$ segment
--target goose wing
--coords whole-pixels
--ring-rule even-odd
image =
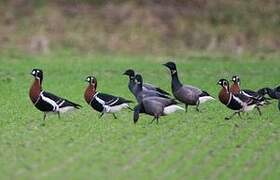
[[[250,98],[252,98],[259,101],[263,101],[266,100],[263,95],[260,94],[254,91],[246,89],[242,90],[241,89],[240,93]]]
[[[158,102],[160,103],[165,107],[171,105],[179,104],[173,99],[168,98],[156,97],[146,97],[148,98],[144,98],[143,101],[143,102],[152,101]]]
[[[71,106],[72,106],[78,109],[82,106],[81,105],[74,103],[66,99],[60,97],[48,92],[43,91],[41,95],[46,101],[54,106],[58,106],[60,108]]]
[[[258,104],[259,102],[258,100],[251,98],[248,97],[242,94],[238,93],[234,94],[233,93],[233,98],[237,101],[241,103],[239,104],[246,103],[248,105]]]
[[[187,85],[183,85],[183,86],[173,93],[175,97],[179,100],[183,102],[186,102],[190,104],[195,104],[199,97],[202,92],[201,90],[195,87]]]
[[[102,101],[100,102],[105,105],[112,106],[121,105],[119,104],[127,103],[131,103],[132,101],[124,99],[125,98],[119,97],[118,97],[111,95],[103,93],[98,93],[96,97],[97,98]]]
[[[148,83],[144,83],[143,86],[144,89],[149,90],[157,91],[158,92],[165,95],[171,95],[169,93],[165,91],[160,88]]]

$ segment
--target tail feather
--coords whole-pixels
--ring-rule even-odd
[[[64,99],[59,107],[60,108],[69,107],[73,107],[77,109],[79,109],[83,106],[80,105],[65,99],[65,101]]]
[[[210,96],[210,94],[205,91],[201,91],[203,92],[199,95],[201,97],[206,96]]]
[[[132,103],[134,102],[130,100],[126,100],[125,98],[124,103]]]
[[[216,99],[211,96],[210,95],[210,94],[205,91],[201,91],[203,92],[199,95],[199,100],[200,104],[201,104],[209,100],[214,100]]]
[[[171,105],[166,107],[165,106],[163,114],[166,115],[170,114],[178,110],[180,110],[184,111],[185,109],[177,105]]]

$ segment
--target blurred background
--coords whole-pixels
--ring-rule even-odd
[[[61,49],[74,49],[81,52],[117,53],[130,54],[184,54],[189,51],[224,52],[239,55],[246,52],[278,53],[280,49],[280,0],[172,0],[109,0],[54,0],[50,1],[44,0],[0,0],[0,51],[14,50],[35,53],[44,53]]]

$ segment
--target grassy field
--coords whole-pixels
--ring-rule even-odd
[[[177,112],[165,117],[161,117],[158,125],[154,124],[150,125],[151,116],[141,115],[137,125],[133,124],[133,112],[124,110],[117,114],[118,119],[114,120],[111,115],[105,115],[102,119],[98,119],[99,114],[86,104],[83,98],[83,94],[88,84],[84,81],[87,76],[94,74],[98,81],[98,91],[121,96],[136,101],[128,89],[128,77],[121,75],[127,68],[132,68],[143,75],[144,81],[155,84],[170,92],[170,84],[171,78],[168,69],[160,64],[173,59],[177,64],[179,75],[182,83],[196,86],[207,91],[216,98],[220,89],[216,84],[220,78],[230,79],[232,75],[240,74],[242,88],[248,88],[254,90],[264,87],[274,87],[279,84],[280,70],[280,62],[274,61],[250,61],[250,57],[240,58],[217,58],[213,55],[200,55],[181,58],[159,57],[135,57],[106,55],[106,56],[68,52],[56,52],[43,55],[22,55],[7,53],[0,57],[0,163],[0,179],[130,179],[280,179],[280,127],[279,114],[276,100],[269,106],[262,108],[263,116],[259,116],[256,110],[244,114],[242,118],[236,117],[229,122],[223,119],[233,112],[217,101],[208,102],[200,106],[201,112],[197,113],[194,107],[190,107],[188,113],[182,112]],[[43,115],[32,104],[28,95],[29,88],[33,81],[33,77],[29,74],[33,68],[42,68],[44,73],[43,89],[83,105],[82,109],[68,113],[62,114],[60,120],[54,115],[47,116],[45,126],[41,126]]]

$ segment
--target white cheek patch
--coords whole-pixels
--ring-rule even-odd
[[[32,74],[35,75],[35,71],[32,71]]]
[[[174,74],[178,71],[175,70],[172,70],[171,73]]]

